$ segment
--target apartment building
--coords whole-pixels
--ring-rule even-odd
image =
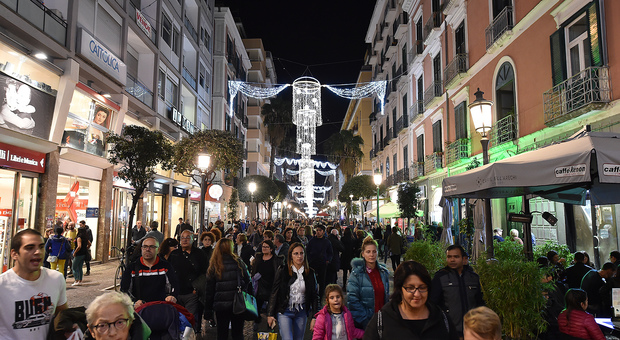
[[[120,133],[124,125],[131,124],[159,130],[173,143],[196,130],[212,127],[212,95],[214,16],[214,0],[81,0],[57,1],[3,0],[0,4],[0,79],[3,101],[10,110],[4,112],[4,123],[0,125],[0,224],[1,244],[22,228],[35,228],[42,231],[58,219],[74,221],[85,220],[94,232],[93,257],[103,261],[118,254],[110,251],[112,246],[124,246],[133,189],[115,176],[114,166],[107,162],[106,132]],[[156,220],[166,236],[170,235],[179,216],[196,225],[198,221],[198,200],[200,189],[190,179],[168,171],[160,170],[139,204],[135,219],[147,224]],[[6,270],[8,250],[2,247],[1,252]]]
[[[475,131],[468,108],[478,88],[484,92],[484,98],[493,101],[493,125],[490,135],[489,153],[491,162],[506,158],[562,140],[588,124],[596,131],[620,131],[617,95],[610,91],[620,69],[614,66],[618,60],[617,25],[611,18],[620,13],[620,5],[613,1],[509,0],[389,0],[377,2],[366,39],[375,53],[371,59],[374,80],[389,80],[385,115],[380,115],[378,106],[371,116],[374,148],[371,157],[374,169],[383,173],[386,182],[394,187],[404,180],[414,180],[421,189],[426,222],[441,221],[441,185],[443,178],[482,165],[480,135]],[[552,212],[560,221],[552,227],[536,212],[531,228],[538,243],[551,240],[570,245],[571,249],[593,251],[591,208],[558,203],[534,197],[527,202],[531,211]],[[617,205],[594,207],[601,258],[618,247]],[[522,227],[506,221],[506,213],[522,211],[522,197],[492,200],[492,226],[507,229]],[[463,218],[467,208],[465,200],[456,200],[455,219]]]

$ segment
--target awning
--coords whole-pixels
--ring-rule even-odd
[[[388,202],[379,207],[379,210],[380,218],[389,218],[400,217],[401,213],[399,209],[397,204],[393,202]],[[372,217],[376,217],[376,208],[365,213],[368,216]]]

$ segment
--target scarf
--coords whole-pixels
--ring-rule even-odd
[[[299,311],[304,309],[303,305],[305,301],[305,289],[306,291],[305,282],[303,276],[304,270],[304,266],[301,266],[298,270],[295,266],[291,266],[293,272],[297,274],[297,278],[290,287],[290,291],[289,308],[292,311]]]

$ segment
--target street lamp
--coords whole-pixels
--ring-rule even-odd
[[[251,194],[251,202],[253,202],[253,194],[256,190],[257,186],[256,188],[256,183],[254,182],[250,182],[248,186],[248,188]]]
[[[205,153],[199,153],[197,159],[197,165],[196,165],[200,172],[201,177],[201,181],[200,185],[201,189],[201,194],[199,206],[200,211],[199,215],[199,219],[200,227],[199,225],[200,234],[202,234],[204,227],[205,210],[206,188],[206,179],[208,171],[210,164],[210,158],[211,156]]]
[[[375,173],[373,177],[374,183],[376,185],[377,189],[377,226],[379,226],[380,217],[379,212],[379,187],[382,181],[382,174],[380,173]]]
[[[492,127],[492,108],[493,102],[483,98],[484,93],[478,88],[474,94],[477,98],[469,105],[468,105],[474,126],[477,132],[479,132],[481,136],[480,142],[482,147],[483,155],[483,165],[489,164],[488,146],[489,142],[488,133]],[[493,240],[493,234],[491,224],[491,209],[490,198],[484,199],[485,221],[486,231],[487,257],[490,259],[494,257]]]

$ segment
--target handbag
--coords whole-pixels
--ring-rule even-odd
[[[58,255],[54,256],[55,255],[48,255],[47,260],[48,263],[56,263],[58,261],[58,257],[60,254],[64,245],[64,239],[62,243],[61,242],[61,247],[59,248]]]
[[[257,339],[260,340],[277,340],[278,334],[273,330],[270,332],[257,332]]]
[[[237,279],[238,283],[237,287],[237,291],[234,296],[233,307],[233,314],[242,316],[244,320],[248,321],[255,320],[258,316],[258,310],[256,300],[254,296],[243,291],[241,283],[241,274],[239,270],[237,273]]]

